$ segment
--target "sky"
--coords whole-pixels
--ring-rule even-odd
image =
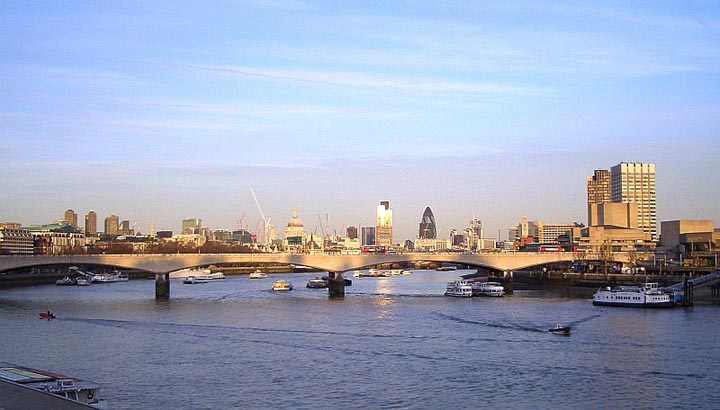
[[[658,220],[710,219],[720,226],[720,1],[423,1],[417,0],[347,1],[258,0],[158,1],[1,1],[0,9],[0,221],[40,224],[62,219],[65,209],[75,209],[81,221],[88,210],[96,210],[100,222],[111,213],[136,223],[145,234],[151,229],[180,231],[182,218],[201,218],[210,229],[258,228],[261,217],[250,190],[281,237],[295,207],[309,232],[342,232],[348,225],[374,226],[376,205],[386,199],[394,211],[394,241],[415,238],[424,208],[432,207],[441,238],[468,226],[473,216],[482,220],[486,237],[507,238],[507,227],[516,226],[523,216],[548,223],[587,222],[586,177],[621,162],[656,163]]]

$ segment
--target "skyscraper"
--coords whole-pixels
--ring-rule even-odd
[[[430,207],[426,207],[426,208],[422,216],[421,223],[420,221],[419,226],[418,239],[437,239],[437,232],[436,225],[433,213]]]
[[[649,163],[627,163],[623,162],[612,167],[610,171],[611,175],[611,194],[613,202],[628,203],[633,203],[637,204],[638,220],[638,228],[642,229],[645,234],[651,235],[652,240],[657,240],[657,222],[656,199],[655,168],[655,164]]]
[[[375,244],[375,232],[376,228],[372,226],[368,227],[361,227],[361,237],[362,245],[365,246],[374,246]]]
[[[78,222],[77,218],[77,214],[71,209],[69,209],[65,211],[64,216],[64,221],[69,225],[75,227],[77,227],[77,222]]]
[[[97,233],[97,215],[95,211],[91,210],[85,217],[85,232],[86,236],[95,236]]]
[[[393,242],[392,221],[392,211],[389,207],[389,201],[381,201],[377,208],[376,238],[376,246],[392,246]]]
[[[119,217],[115,215],[111,215],[106,217],[104,221],[104,226],[105,234],[112,235],[118,235],[119,231]]]

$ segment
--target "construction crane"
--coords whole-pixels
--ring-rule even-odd
[[[246,218],[246,214],[243,212],[239,220],[237,220],[237,228],[238,230],[242,230],[243,228],[243,223]],[[247,228],[248,227],[244,228],[247,229]]]
[[[264,212],[263,212],[255,193],[252,187],[250,187],[251,192],[255,203],[257,207],[263,221],[263,243],[268,243],[268,233],[271,230],[270,219],[265,218]]]
[[[323,239],[326,239],[325,231],[323,225],[321,218],[321,215],[318,213],[317,215],[320,225],[321,232],[323,236]]]

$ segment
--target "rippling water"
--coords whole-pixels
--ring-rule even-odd
[[[415,271],[414,275],[385,278],[355,278],[343,300],[329,300],[326,290],[304,288],[312,274],[272,275],[266,280],[251,280],[246,276],[232,276],[225,280],[191,286],[172,281],[170,301],[154,301],[154,282],[141,280],[85,287],[44,286],[0,291],[0,360],[76,376],[100,383],[112,409],[165,408],[169,409],[294,408],[550,408],[717,408],[720,397],[720,359],[717,344],[720,339],[720,307],[700,306],[691,309],[653,310],[592,307],[589,297],[569,298],[549,292],[519,291],[503,299],[443,297],[445,282],[466,272]],[[269,289],[276,276],[292,281],[296,289],[288,293],[273,293]],[[547,329],[558,322],[574,327],[570,337],[548,334]],[[53,310],[59,319],[47,322],[36,319],[38,311]]]

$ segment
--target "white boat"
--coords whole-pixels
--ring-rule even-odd
[[[189,276],[183,280],[183,284],[194,284],[207,283],[207,280],[196,278],[198,277],[193,276]]]
[[[401,273],[401,275],[412,275],[412,271],[410,270],[402,270]]]
[[[116,271],[111,272],[113,273],[109,273],[93,274],[91,281],[93,283],[108,283],[128,281],[129,279],[128,274]]]
[[[77,277],[75,281],[77,286],[87,286],[91,284],[89,280],[85,277]]]
[[[658,283],[645,283],[638,286],[620,286],[613,288],[608,287],[599,289],[593,296],[593,305],[602,306],[635,307],[675,307],[674,296],[672,293],[666,293],[660,289]]]
[[[223,272],[212,272],[208,269],[205,269],[199,274],[194,275],[197,279],[206,281],[211,280],[225,279],[226,278]]]
[[[272,289],[274,291],[290,291],[294,288],[293,287],[292,283],[289,282],[281,279],[282,280],[278,280],[273,284]]]
[[[448,281],[445,296],[462,297],[472,297],[472,288],[469,282],[464,280],[456,280],[452,281]]]
[[[501,297],[504,295],[504,288],[501,283],[495,282],[472,282],[471,284],[473,296],[478,296]]]
[[[312,279],[307,282],[306,287],[309,288],[327,288],[329,285],[328,281],[324,279],[317,277],[314,279]]]
[[[58,286],[73,286],[77,285],[76,279],[72,278],[68,276],[66,276],[62,279],[60,279],[56,280],[55,284]]]
[[[265,273],[259,270],[256,270],[250,274],[249,277],[251,279],[263,279],[268,277],[267,273]]]
[[[34,369],[15,365],[10,363],[0,362],[0,379],[10,382],[19,384],[30,389],[47,394],[51,394],[63,397],[67,399],[97,408],[103,409],[107,409],[107,403],[104,399],[100,399],[100,385],[90,381],[59,375],[53,372]]]

